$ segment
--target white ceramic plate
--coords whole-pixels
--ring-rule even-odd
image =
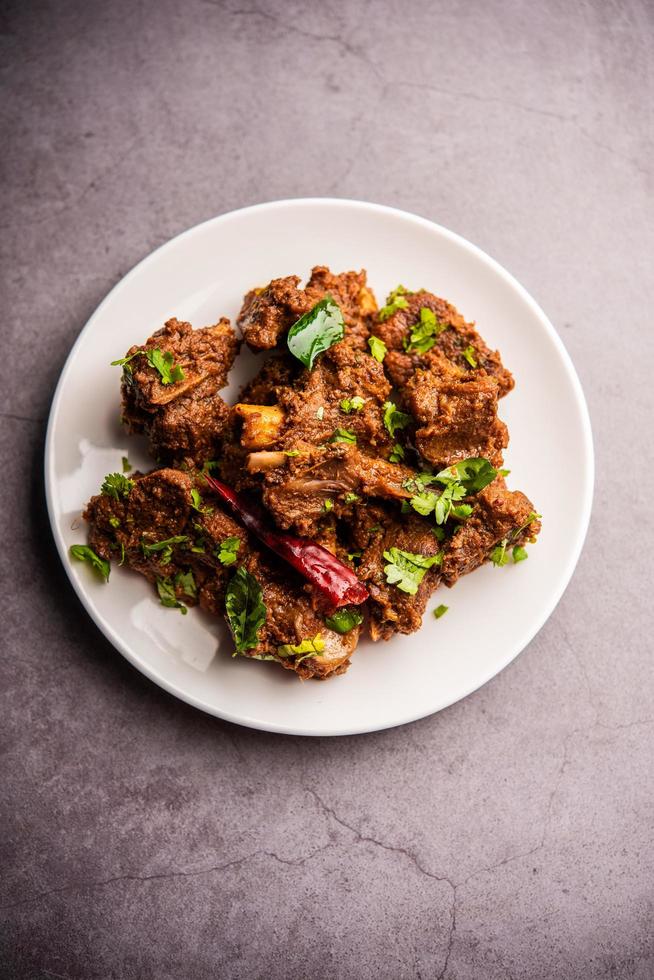
[[[466,240],[420,217],[378,205],[344,200],[306,199],[264,204],[220,216],[183,233],[147,257],[114,288],[87,323],[67,360],[53,401],[47,434],[45,468],[48,508],[56,544],[72,584],[90,616],[116,648],[152,680],[180,698],[212,714],[254,728],[303,735],[351,734],[396,726],[430,714],[473,692],[500,671],[524,648],[554,610],[576,566],[590,517],[593,481],[592,437],[586,404],[575,370],[555,330],[532,298],[502,267]],[[199,327],[228,314],[234,321],[247,288],[291,273],[306,276],[314,264],[326,264],[336,271],[364,267],[379,300],[396,284],[424,286],[447,298],[469,319],[476,320],[481,334],[516,376],[516,389],[501,402],[501,416],[509,425],[511,440],[506,459],[510,486],[524,490],[543,515],[543,530],[527,561],[500,569],[488,565],[431,598],[421,631],[386,643],[361,642],[348,673],[325,682],[303,682],[275,665],[231,657],[232,645],[224,624],[195,609],[185,616],[161,606],[145,580],[114,565],[109,584],[100,583],[87,566],[69,561],[68,546],[86,539],[79,512],[108,472],[120,469],[122,455],[146,470],[150,465],[140,441],[128,438],[119,427],[119,370],[108,365],[174,315]],[[233,398],[261,361],[244,351],[233,370],[226,397]],[[445,617],[435,621],[430,610],[443,601],[451,608]]]

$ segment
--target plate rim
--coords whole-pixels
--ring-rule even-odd
[[[468,239],[430,219],[396,207],[357,199],[329,197],[298,197],[261,202],[218,214],[188,228],[168,239],[137,262],[108,292],[91,314],[77,336],[65,360],[55,388],[48,416],[44,452],[44,477],[47,511],[51,532],[66,575],[83,607],[95,625],[118,652],[141,673],[168,693],[199,710],[228,722],[269,733],[314,737],[326,737],[364,734],[402,726],[436,714],[480,689],[518,657],[551,617],[570,582],[580,558],[591,518],[595,478],[594,444],[589,410],[579,377],[564,343],[542,308],[522,284],[494,258]],[[156,260],[160,253],[209,225],[224,223],[254,212],[281,210],[291,207],[331,207],[335,205],[395,216],[421,227],[436,230],[445,238],[473,254],[516,291],[538,319],[557,351],[571,387],[580,422],[584,447],[583,465],[584,479],[581,519],[578,524],[575,541],[557,588],[545,610],[518,641],[510,646],[511,653],[464,691],[433,710],[410,712],[406,717],[383,724],[370,724],[353,727],[308,730],[300,726],[276,724],[222,710],[182,690],[140,659],[118,636],[109,622],[94,609],[67,559],[68,553],[55,515],[53,498],[54,472],[54,432],[67,377],[82,341],[96,319],[118,290],[134,278],[144,266]]]

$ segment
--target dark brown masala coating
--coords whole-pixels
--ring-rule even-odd
[[[464,501],[472,509],[469,518],[451,516],[442,529],[407,507],[418,469],[438,470],[470,457],[483,457],[499,470],[509,433],[497,414],[498,400],[513,388],[513,378],[498,356],[451,304],[424,290],[406,296],[406,306],[382,321],[364,271],[335,274],[318,265],[303,289],[297,275],[278,279],[247,294],[237,321],[247,343],[254,351],[274,351],[231,408],[219,397],[239,344],[228,320],[197,330],[174,319],[129,353],[159,348],[184,370],[184,380],[167,385],[142,354],[132,360],[123,375],[123,415],[128,431],[146,433],[154,459],[179,466],[137,475],[127,498],[93,497],[85,511],[91,547],[104,559],[120,560],[153,583],[165,579],[181,602],[224,616],[226,587],[235,568],[242,564],[259,582],[268,614],[257,644],[246,656],[274,660],[303,677],[326,677],[346,670],[359,638],[358,626],[343,636],[325,627],[325,610],[297,574],[261,547],[207,495],[199,468],[207,460],[219,460],[221,479],[254,495],[278,527],[311,537],[352,566],[371,592],[365,610],[369,635],[376,640],[419,630],[429,597],[441,585],[449,586],[488,560],[496,545],[514,547],[534,539],[541,527],[531,502],[522,492],[508,490],[502,476]],[[321,355],[310,372],[287,352],[284,339],[289,327],[328,294],[340,305],[347,329],[343,340]],[[427,570],[414,596],[389,583],[384,570],[391,547],[422,556],[440,555],[440,562]],[[424,306],[436,315],[440,331],[431,349],[422,354],[406,349]],[[280,647],[319,636],[326,642],[322,655],[305,658],[279,655]],[[241,541],[234,566],[226,566],[217,558],[220,543],[231,536]],[[392,437],[383,418],[390,401],[410,416]],[[388,346],[383,364],[371,356],[367,340],[372,333]],[[176,537],[183,538],[168,549],[148,552],[147,545]],[[203,495],[203,513],[194,510],[191,489]],[[193,596],[185,593],[192,572]]]

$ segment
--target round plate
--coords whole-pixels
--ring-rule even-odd
[[[113,289],[83,329],[64,367],[51,408],[46,445],[45,474],[49,514],[57,547],[70,579],[86,610],[113,645],[149,678],[183,700],[221,718],[263,730],[304,735],[350,734],[377,730],[413,721],[447,706],[480,687],[516,657],[552,613],[573,573],[586,533],[592,502],[593,456],[589,417],[578,377],[558,335],[533,299],[501,266],[463,238],[423,218],[382,206],[346,200],[301,199],[258,205],[212,219],[176,237],[146,258]],[[232,657],[232,644],[224,623],[194,609],[186,616],[160,605],[150,586],[139,576],[113,565],[109,584],[99,581],[88,566],[68,559],[69,545],[87,539],[80,511],[108,472],[119,470],[126,454],[134,467],[152,468],[140,440],[127,437],[120,429],[119,369],[109,365],[132,345],[143,341],[173,315],[198,327],[216,322],[222,314],[235,320],[245,291],[274,277],[296,274],[305,277],[316,264],[327,264],[336,272],[364,267],[379,300],[398,283],[429,289],[452,302],[468,320],[475,319],[481,334],[514,374],[517,388],[500,403],[500,414],[509,426],[511,441],[506,457],[510,487],[525,491],[543,517],[543,530],[527,561],[499,569],[487,565],[431,598],[421,631],[383,643],[361,642],[347,673],[324,682],[303,682],[275,665]],[[233,368],[226,397],[231,400],[262,362],[244,349]],[[437,621],[430,611],[441,602],[451,609]]]

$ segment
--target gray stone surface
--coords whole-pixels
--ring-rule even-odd
[[[652,55],[654,8],[647,0],[603,2],[322,2],[28,2],[4,4],[0,67],[4,83],[2,381],[2,750],[2,971],[7,977],[116,978],[447,978],[451,980],[650,978],[654,975],[654,728],[651,609],[652,268]],[[591,407],[598,463],[594,518],[577,574],[554,615],[523,655],[483,690],[438,715],[398,730],[338,740],[287,738],[243,730],[204,716],[157,690],[115,653],[82,612],[57,562],[44,513],[41,471],[45,420],[58,372],[80,328],[105,293],[135,262],[178,231],[217,213],[262,200],[307,195],[357,197],[399,206],[436,219],[481,245],[516,274],[552,317],[577,365]]]

